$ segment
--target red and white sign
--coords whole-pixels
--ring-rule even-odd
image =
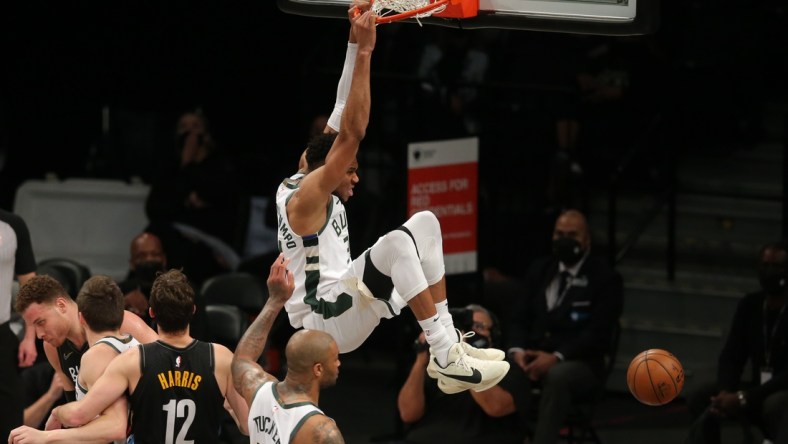
[[[475,272],[477,268],[478,162],[478,138],[465,138],[433,142],[423,142],[413,143],[408,146],[408,217],[419,211],[427,210],[434,213],[440,221],[443,237],[443,249],[447,274]]]

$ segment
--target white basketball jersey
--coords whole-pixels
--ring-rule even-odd
[[[269,381],[260,386],[257,391],[250,407],[248,419],[248,429],[250,433],[250,442],[257,444],[289,444],[309,417],[324,414],[319,408],[310,402],[302,402],[286,404],[282,401],[275,389],[279,382]]]
[[[104,343],[114,349],[119,354],[128,349],[139,344],[137,340],[130,335],[126,335],[124,338],[118,338],[113,336],[109,336],[99,339],[93,346]],[[76,399],[81,400],[87,394],[87,389],[80,385],[79,379],[75,385]]]
[[[315,234],[302,237],[295,234],[290,226],[287,216],[286,204],[297,190],[304,174],[297,174],[284,180],[277,190],[276,199],[278,222],[278,239],[279,249],[290,261],[289,269],[294,272],[295,288],[293,296],[287,301],[285,308],[288,313],[291,324],[295,329],[303,326],[303,317],[313,311],[318,311],[318,301],[323,300],[334,302],[330,289],[339,281],[349,268],[352,262],[349,245],[349,234],[347,216],[341,199],[332,195],[327,207],[327,219],[325,225]]]
[[[106,344],[115,350],[119,354],[130,348],[140,344],[137,340],[130,335],[126,335],[125,337],[119,338],[112,336],[108,336],[100,339],[93,345],[94,347],[99,344]],[[86,396],[88,390],[79,384],[79,379],[75,385],[75,391],[76,399],[80,400]],[[116,444],[127,444],[127,439],[113,441]]]

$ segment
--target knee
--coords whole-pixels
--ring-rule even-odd
[[[413,230],[430,235],[440,236],[441,231],[440,222],[433,212],[424,210],[426,211],[421,211],[414,214],[405,225],[410,229]]]
[[[415,256],[416,252],[414,240],[405,232],[401,230],[394,230],[385,237],[383,241],[385,247],[389,250],[395,252],[397,256],[399,256],[411,254]]]
[[[398,260],[404,258],[413,258],[418,261],[418,256],[414,240],[405,232],[401,230],[394,230],[381,238],[378,243],[372,248],[371,255],[371,260],[377,268],[387,274],[390,274],[391,269]]]
[[[780,391],[766,397],[763,404],[762,411],[763,421],[768,429],[772,436],[775,436],[777,430],[782,422],[788,419],[788,390]]]
[[[569,392],[569,388],[574,378],[573,373],[568,370],[567,366],[557,365],[549,369],[542,379],[542,392],[548,391],[552,392],[563,391]]]
[[[716,387],[710,384],[706,384],[692,391],[690,391],[687,396],[687,404],[688,410],[692,418],[697,418],[708,408],[710,401],[709,401],[711,397],[717,394]]]

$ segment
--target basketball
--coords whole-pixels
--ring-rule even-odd
[[[684,373],[682,364],[674,355],[667,351],[659,349],[649,349],[638,354],[631,362],[627,371],[627,384],[630,391],[637,400],[644,404],[652,406],[664,405],[677,397],[683,388],[684,380]]]

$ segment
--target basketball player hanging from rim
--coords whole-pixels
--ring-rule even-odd
[[[348,220],[343,203],[352,196],[354,187],[359,183],[357,153],[368,124],[370,108],[370,69],[372,53],[376,42],[375,15],[365,5],[361,5],[362,14],[355,14],[353,6],[348,13],[352,25],[345,62],[337,90],[336,104],[324,132],[311,140],[301,158],[298,172],[281,183],[276,194],[279,248],[289,260],[295,279],[295,292],[285,305],[292,327],[327,331],[337,342],[340,353],[347,353],[360,346],[382,319],[397,316],[405,305],[409,306],[425,333],[431,354],[428,373],[455,392],[470,388],[480,392],[498,383],[509,370],[503,350],[477,349],[464,342],[454,326],[447,304],[441,229],[437,217],[431,212],[417,212],[400,227],[379,238],[375,244],[356,259],[350,257]]]

